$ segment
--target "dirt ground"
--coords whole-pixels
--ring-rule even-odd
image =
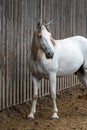
[[[11,109],[4,110],[0,112],[0,130],[87,130],[87,90],[81,85],[67,90],[65,90],[61,92],[57,95],[57,103],[59,111],[59,117],[60,117],[58,121],[55,121],[51,119],[52,114],[53,110],[52,99],[51,101],[50,95],[45,97],[43,97],[40,99],[38,99],[37,107],[37,111],[35,115],[35,120],[31,121],[26,118],[30,111],[31,103],[32,102],[28,102],[21,105],[19,105],[15,107],[9,108]]]

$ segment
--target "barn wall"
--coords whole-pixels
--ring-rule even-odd
[[[51,23],[50,28],[55,39],[60,39],[74,35],[81,35],[86,36],[87,34],[87,5],[87,1],[85,0],[7,0],[0,0],[0,109],[4,109],[10,106],[12,106],[32,99],[33,88],[32,87],[32,76],[29,72],[29,58],[31,42],[33,34],[37,21],[42,18],[43,22],[47,21],[52,20],[52,25]],[[57,78],[57,90],[61,90],[68,87],[73,86],[79,83],[77,77],[72,75],[64,78]],[[39,96],[43,96],[49,93],[49,84],[48,80],[44,79],[43,78],[41,85],[42,86],[40,91],[39,92]]]

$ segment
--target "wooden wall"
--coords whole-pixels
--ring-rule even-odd
[[[33,88],[32,87],[32,77],[29,72],[29,58],[31,42],[33,34],[33,32],[35,29],[37,21],[42,18],[43,24],[45,21],[49,21],[52,20],[52,23],[50,27],[54,38],[59,39],[65,38],[74,35],[81,35],[86,36],[87,34],[87,0],[0,0],[0,109],[4,109],[10,106],[12,106],[32,99]],[[79,83],[77,77],[73,76],[71,77],[73,78],[67,77],[61,79],[59,78],[57,79],[58,83],[58,90],[59,90],[75,85]],[[49,82],[43,78],[41,86],[41,91],[39,91],[39,96],[43,96],[49,93]]]

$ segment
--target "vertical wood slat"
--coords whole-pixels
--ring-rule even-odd
[[[9,50],[8,44],[9,40],[9,35],[8,37],[9,33],[9,29],[8,31],[9,27],[9,23],[7,17],[8,16],[9,16],[9,0],[7,5],[7,3],[4,4],[6,5],[5,8],[5,59],[6,57],[5,62],[6,60],[5,67],[5,94],[6,92],[5,101],[6,101],[5,105],[8,106],[9,106],[9,93],[8,95],[9,91],[9,84],[8,71],[9,71],[8,68],[9,56],[8,52],[9,53],[8,49]],[[6,10],[8,10],[8,13],[6,13],[7,11]],[[8,32],[8,33],[7,34],[7,32]]]
[[[29,47],[30,40],[29,35],[30,35],[29,30],[29,11],[30,13],[29,8],[29,4],[30,6],[29,1],[27,1],[27,29],[28,27],[27,32],[27,61],[26,59],[27,63],[26,62],[27,66],[27,71],[26,69],[27,73],[26,71],[27,77],[26,75],[27,79],[27,101],[28,101],[30,96],[29,92],[30,86],[29,88],[30,84],[28,83],[30,83],[29,78],[30,80],[29,76],[30,78],[29,73],[29,58],[30,54],[29,56],[30,52]]]
[[[13,11],[12,6],[12,2],[13,1],[9,0],[9,14],[8,27],[8,50],[9,48],[8,53],[8,74],[9,86],[8,85],[9,89],[7,96],[8,98],[9,96],[8,101],[10,107],[12,104],[12,57],[13,59],[12,55],[13,51],[12,53],[13,48],[12,50],[13,44],[12,45],[13,41],[12,43],[13,39],[13,35],[12,34],[13,28],[12,24],[13,26],[12,18],[13,16],[12,11],[13,13],[12,9]],[[9,27],[10,25],[10,29]],[[10,43],[10,44],[9,45],[9,43]],[[8,108],[8,105],[7,106]]]
[[[20,66],[20,74],[21,72],[20,77],[21,75],[20,80],[20,92],[21,90],[20,95],[20,102],[23,102],[23,93],[22,95],[23,91],[23,1],[20,3],[22,4],[21,7],[21,43],[20,48],[21,52],[20,57],[21,60],[20,63],[21,61]]]
[[[16,45],[17,49],[17,53],[16,51],[17,55],[16,53],[17,58],[16,61],[17,59],[16,66],[17,66],[16,71],[16,88],[17,86],[16,93],[17,93],[16,96],[17,96],[16,99],[17,97],[16,102],[19,103],[20,102],[20,98],[19,100],[20,94],[20,86],[19,88],[20,82],[20,78],[19,80],[20,74],[19,76],[20,68],[20,25],[18,29],[17,27],[17,47]],[[17,7],[17,22],[19,25],[20,22],[21,17],[20,19],[21,16],[20,13],[21,4],[22,3],[18,2]],[[20,17],[19,18],[19,16],[20,16]]]
[[[5,106],[5,0],[3,0],[2,3],[2,8],[1,21],[1,45],[2,43],[1,48],[2,48],[1,51],[1,106],[4,110]]]
[[[0,72],[0,110],[1,108],[1,101],[2,103],[1,96],[2,96],[1,93],[1,69]]]
[[[2,59],[1,50],[2,45],[2,41],[1,39],[0,50],[0,110],[1,108],[1,76],[2,78],[1,71],[1,57]],[[2,5],[0,0],[0,40],[1,38],[2,28],[1,23],[2,13],[1,15],[2,9]]]
[[[23,14],[24,24],[23,37],[23,54],[24,52],[23,57],[23,98],[24,98],[23,100],[25,103],[26,99],[26,38],[27,34],[26,36],[27,22],[26,24],[27,20],[27,19],[26,15],[27,17],[26,13],[27,5],[26,7],[27,0],[26,2],[22,1],[24,2],[23,6],[24,12],[23,11],[24,16]],[[25,86],[25,87],[24,88],[24,86]]]

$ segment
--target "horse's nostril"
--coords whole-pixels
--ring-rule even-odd
[[[48,54],[49,57],[51,55],[49,51]]]
[[[53,58],[54,53],[50,52],[47,53],[47,58]]]

